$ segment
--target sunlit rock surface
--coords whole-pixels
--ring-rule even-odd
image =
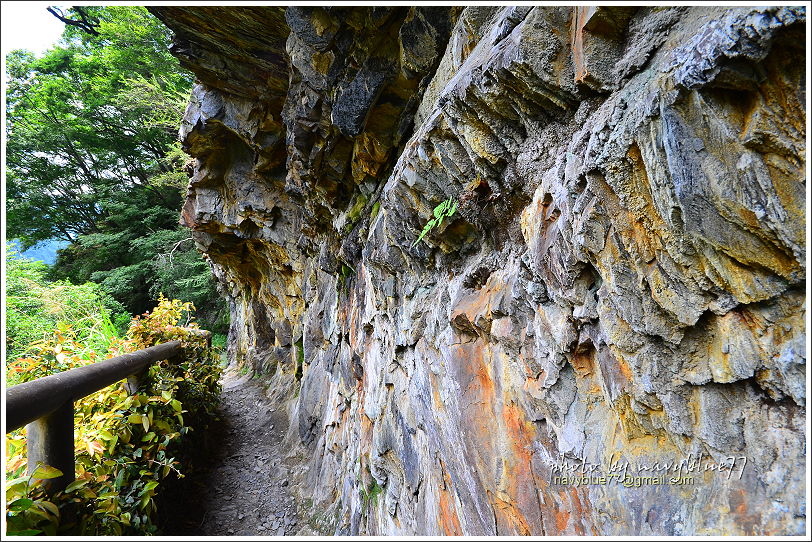
[[[464,8],[151,7],[177,35],[175,52],[199,78],[180,133],[195,162],[182,222],[191,228],[231,303],[230,357],[260,373],[293,416],[287,441],[302,497],[312,502],[310,529],[326,534],[763,534],[802,534],[805,529],[805,93],[803,8],[479,7]],[[564,463],[609,474],[631,476],[577,486],[557,484]],[[451,197],[459,211],[413,246],[436,205]],[[655,484],[644,467],[684,461],[686,467]],[[734,464],[733,470],[687,470],[697,458],[703,467]]]

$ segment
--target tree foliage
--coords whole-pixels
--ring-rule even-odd
[[[183,168],[186,158],[178,147],[177,132],[193,79],[169,52],[170,31],[141,6],[88,6],[54,14],[77,23],[67,25],[60,43],[39,58],[23,49],[7,54],[7,225],[9,237],[18,239],[25,249],[42,240],[65,239],[72,244],[60,253],[49,277],[81,284],[91,280],[97,282],[133,314],[150,310],[159,291],[169,292],[196,303],[206,324],[209,316],[222,321],[223,303],[218,299],[209,270],[191,242],[177,243],[187,235],[177,224],[186,178]]]
[[[72,242],[80,235],[98,232],[102,221],[111,216],[109,205],[128,201],[130,190],[152,191],[157,198],[167,198],[166,194],[150,184],[150,176],[170,170],[165,157],[174,140],[191,80],[169,53],[167,30],[142,7],[86,7],[85,11],[99,20],[96,36],[71,27],[66,28],[62,45],[47,51],[41,59],[25,51],[13,51],[7,57],[7,142],[9,227],[26,247],[37,241],[60,237]]]

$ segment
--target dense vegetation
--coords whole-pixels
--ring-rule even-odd
[[[74,402],[76,478],[64,491],[48,497],[41,481],[63,474],[52,467],[43,465],[26,475],[25,429],[18,430],[7,436],[6,491],[7,534],[42,534],[105,535],[156,533],[156,496],[162,484],[173,482],[194,467],[194,456],[218,400],[220,367],[214,351],[190,329],[197,326],[189,321],[193,307],[188,303],[160,299],[153,313],[134,318],[123,336],[110,321],[109,298],[94,285],[73,286],[68,283],[49,284],[43,277],[41,265],[12,256],[9,260],[9,322],[21,323],[21,315],[34,332],[21,325],[9,326],[7,338],[18,356],[7,363],[7,385],[12,385],[179,338],[185,347],[179,359],[154,363],[136,394],[129,395],[122,381]],[[37,293],[50,292],[37,303]]]
[[[179,358],[154,364],[136,394],[130,395],[121,382],[75,402],[76,480],[62,492],[47,496],[42,481],[62,474],[46,464],[27,474],[24,429],[6,435],[7,534],[135,535],[156,533],[157,493],[192,468],[219,394],[220,356],[192,331],[195,305],[204,328],[223,333],[227,324],[224,303],[216,293],[208,264],[201,258],[187,232],[177,225],[186,182],[185,157],[175,139],[192,81],[169,53],[169,32],[142,7],[95,7],[54,10],[67,25],[60,44],[39,57],[21,49],[7,54],[7,122],[6,126],[7,234],[25,249],[40,243],[67,242],[52,266],[24,258],[7,244],[5,258],[6,385],[14,385],[178,338],[185,348]]]
[[[122,305],[105,293],[99,285],[92,283],[74,285],[67,281],[50,282],[45,278],[48,268],[44,263],[20,257],[16,252],[6,248],[6,356],[9,372],[7,380],[12,385],[20,382],[14,374],[15,363],[44,341],[48,342],[55,332],[70,326],[75,339],[92,351],[107,351],[111,340],[126,331],[131,318]],[[28,380],[53,372],[53,367],[46,366],[34,367],[24,373]]]
[[[47,275],[52,279],[66,279],[78,285],[93,280],[134,315],[153,308],[159,293],[195,303],[203,326],[222,333],[227,325],[224,303],[217,296],[207,263],[201,258],[187,232],[177,225],[186,179],[183,168],[186,157],[177,145],[177,131],[193,79],[169,52],[170,32],[142,7],[125,6],[107,7],[94,6],[68,11],[67,17],[84,22],[80,25],[67,25],[60,44],[39,57],[21,49],[7,54],[7,232],[27,248],[41,241],[60,239],[70,242]]]

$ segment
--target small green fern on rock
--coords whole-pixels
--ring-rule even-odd
[[[453,198],[449,197],[448,199],[442,202],[433,209],[433,218],[427,222],[419,236],[412,245],[412,247],[416,246],[434,227],[439,227],[444,219],[453,216],[456,211],[458,206],[457,202],[453,201]]]

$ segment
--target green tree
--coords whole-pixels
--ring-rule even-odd
[[[58,238],[71,242],[60,254],[48,278],[98,283],[134,315],[151,309],[159,292],[189,300],[198,307],[202,322],[210,327],[222,313],[223,303],[218,297],[208,267],[191,242],[177,243],[188,235],[177,224],[187,177],[182,170],[186,159],[177,142],[177,132],[193,80],[169,52],[169,31],[142,6],[87,7],[57,12],[61,19],[81,22],[67,25],[60,43],[39,58],[27,51],[13,51],[7,55],[7,225],[9,237],[17,239],[26,248],[40,241]]]
[[[96,36],[74,27],[66,27],[61,45],[50,50],[40,59],[25,51],[13,51],[7,57],[7,162],[8,166],[7,197],[10,230],[27,247],[38,241],[59,237],[74,242],[79,235],[99,232],[99,222],[111,215],[107,204],[128,201],[131,188],[151,191],[159,198],[166,199],[166,193],[149,181],[154,175],[170,173],[173,168],[166,157],[176,139],[176,132],[192,80],[168,52],[168,31],[142,7],[89,7],[84,10],[99,20]],[[174,201],[166,200],[164,206],[175,205]]]

